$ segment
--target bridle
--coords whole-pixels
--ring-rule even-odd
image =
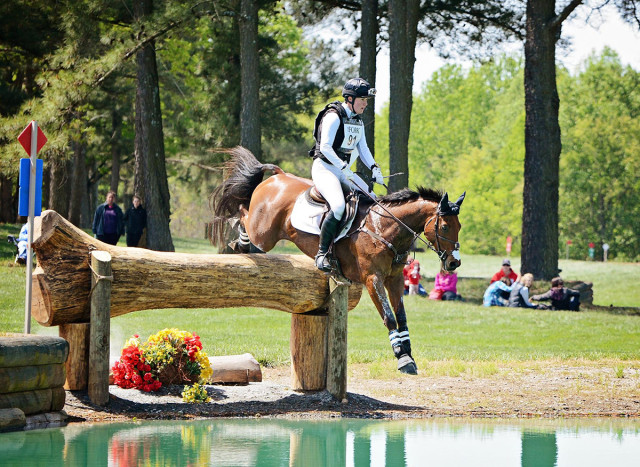
[[[427,244],[439,257],[443,263],[446,258],[447,254],[446,250],[442,250],[440,246],[440,240],[442,240],[453,244],[454,247],[452,251],[452,255],[456,260],[460,260],[459,250],[460,246],[459,242],[455,242],[443,236],[438,233],[439,229],[439,223],[441,216],[441,212],[437,211],[435,216],[431,217],[426,223],[424,227],[424,230],[435,217],[435,226],[434,231],[436,243],[435,249],[431,241]]]
[[[367,216],[364,217],[360,226],[356,231],[362,231],[379,240],[389,248],[394,254],[394,263],[405,263],[411,247],[417,238],[430,249],[435,252],[443,263],[448,255],[447,251],[440,248],[440,239],[454,244],[454,248],[451,254],[456,260],[460,260],[460,256],[459,252],[460,244],[438,234],[438,229],[441,216],[440,210],[436,210],[436,214],[429,219],[425,224],[423,231],[435,217],[435,248],[431,241],[427,241],[419,237],[423,232],[417,232],[412,229],[387,209],[374,198],[367,193],[365,193],[375,204],[381,208],[403,227],[411,233],[413,237],[409,247],[405,252],[399,253],[395,247],[391,243],[375,232],[373,232],[366,227],[365,223]]]

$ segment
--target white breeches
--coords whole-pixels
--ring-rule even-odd
[[[339,168],[331,164],[325,162],[318,158],[313,161],[311,173],[313,181],[317,189],[327,201],[334,216],[338,220],[342,219],[345,209],[345,198],[343,192],[343,187],[348,191],[355,189],[368,193],[375,197],[373,193],[369,192],[367,184],[356,174],[354,182],[349,181],[344,175]]]

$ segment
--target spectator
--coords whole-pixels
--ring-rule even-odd
[[[508,306],[510,293],[512,289],[512,280],[508,277],[502,277],[501,279],[495,282],[491,283],[484,293],[483,302],[484,306],[490,307],[491,306]]]
[[[116,203],[116,194],[112,191],[108,191],[106,198],[106,202],[98,206],[95,212],[92,228],[92,230],[98,240],[112,245],[116,245],[125,228],[123,219],[124,217],[122,210]]]
[[[527,273],[522,276],[519,282],[515,282],[510,293],[508,307],[538,308],[539,307],[529,301],[529,289],[533,283],[533,274]]]
[[[443,269],[436,275],[434,288],[429,295],[429,298],[433,299],[450,300],[462,299],[457,293],[457,274],[454,272],[450,272]]]
[[[420,280],[421,276],[420,271],[420,263],[416,260],[412,262],[412,266],[411,270],[408,275],[409,285],[409,295],[426,295],[426,293],[420,284]]]
[[[557,310],[562,310],[579,311],[580,301],[579,302],[580,292],[565,287],[562,278],[558,277],[554,277],[551,282],[551,288],[547,293],[532,296],[532,299],[540,301],[551,300],[552,309]]]
[[[518,276],[511,268],[511,264],[509,259],[504,259],[502,263],[502,268],[492,276],[491,283],[498,281],[503,277],[508,277],[511,281],[512,284],[517,280]]]
[[[141,205],[141,200],[136,194],[132,200],[132,206],[128,209],[124,215],[124,221],[126,229],[126,242],[128,247],[137,247],[141,238],[143,231],[146,226],[146,221],[147,217],[146,210]]]
[[[415,260],[415,258],[410,258],[405,265],[403,269],[404,287],[404,293],[405,295],[409,293],[409,285],[410,287],[409,275],[413,268],[413,263]]]

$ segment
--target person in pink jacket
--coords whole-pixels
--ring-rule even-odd
[[[434,289],[430,295],[430,298],[446,300],[455,300],[460,298],[457,293],[457,284],[458,278],[456,273],[442,270],[437,275],[436,273]]]

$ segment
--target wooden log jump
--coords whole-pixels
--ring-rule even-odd
[[[75,367],[88,361],[89,326],[79,324],[89,323],[92,312],[91,302],[92,276],[90,265],[92,252],[101,251],[111,257],[110,318],[139,310],[175,308],[210,308],[259,307],[284,311],[292,314],[291,339],[292,369],[292,387],[297,390],[317,390],[329,387],[333,395],[342,401],[346,393],[346,312],[357,305],[362,290],[360,285],[333,284],[331,292],[328,277],[316,268],[311,259],[301,255],[273,255],[269,254],[231,255],[170,253],[108,245],[86,234],[54,211],[48,210],[35,220],[33,247],[39,264],[33,274],[32,315],[42,326],[61,326],[61,335],[70,341],[70,356],[67,368],[67,389],[86,388],[86,370]],[[343,350],[331,350],[335,338],[342,340]],[[79,356],[75,354],[73,341],[78,342]],[[82,374],[73,383],[74,373]],[[328,383],[327,374],[334,375]]]

